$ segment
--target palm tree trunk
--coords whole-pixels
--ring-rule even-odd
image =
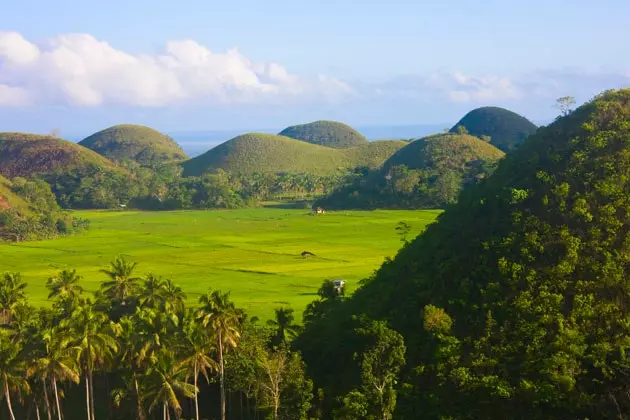
[[[37,420],[41,420],[40,418],[40,414],[39,407],[37,404],[35,408],[36,410],[36,416]]]
[[[47,386],[45,378],[43,378],[42,381],[44,393],[44,397],[47,411],[47,414],[48,420],[52,420],[52,414],[49,399],[48,397]]]
[[[90,401],[89,382],[89,377],[86,369],[85,375],[86,393],[86,402],[87,416],[87,420],[92,420],[90,405]]]
[[[55,396],[57,413],[58,415],[58,420],[62,420],[62,416],[61,411],[60,402],[59,398],[57,384],[56,379],[53,375],[52,382],[53,380],[53,388]]]
[[[195,386],[194,394],[195,404],[196,420],[199,420],[199,416],[198,395],[198,390],[197,386],[198,380],[197,364],[195,361],[194,370],[194,388]]]
[[[138,419],[141,420],[145,420],[144,410],[143,409],[142,404],[137,377],[135,371],[133,374],[135,388],[137,403],[137,411]]]
[[[92,416],[92,420],[95,420],[95,409],[94,400],[93,381],[93,374],[91,370],[89,372],[90,400],[91,410]]]
[[[163,420],[168,420],[167,415],[167,408],[166,403],[163,403]]]
[[[7,379],[5,377],[5,397],[7,401],[7,405],[9,410],[10,418],[11,420],[15,420],[15,418],[12,407],[10,398],[10,394],[9,390],[8,383]]]
[[[221,419],[226,420],[226,407],[224,381],[224,370],[223,353],[222,336],[220,328],[218,331],[219,361],[220,377],[221,410]]]

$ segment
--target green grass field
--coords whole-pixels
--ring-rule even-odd
[[[291,305],[299,314],[316,296],[316,291],[324,279],[343,278],[352,292],[359,280],[368,276],[389,256],[394,256],[401,244],[395,229],[397,222],[404,221],[412,226],[411,239],[438,215],[440,211],[372,211],[336,212],[315,216],[306,210],[270,209],[178,212],[75,212],[91,220],[91,229],[82,235],[44,241],[0,245],[0,271],[20,272],[29,285],[29,296],[32,304],[47,305],[46,279],[64,268],[76,268],[84,278],[83,287],[93,292],[106,277],[98,271],[119,254],[139,263],[138,274],[152,273],[171,278],[184,289],[191,301],[195,301],[210,288],[232,291],[232,299],[251,314],[265,319],[271,317],[275,307]],[[305,259],[299,255],[305,250],[315,253],[318,257]]]

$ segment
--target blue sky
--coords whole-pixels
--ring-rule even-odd
[[[323,118],[341,120],[357,125],[431,124],[453,122],[470,109],[485,105],[505,106],[538,121],[554,117],[553,101],[557,96],[572,95],[582,102],[603,89],[630,86],[630,2],[619,0],[584,1],[580,0],[481,1],[463,0],[422,1],[234,0],[229,2],[205,0],[151,1],[5,0],[0,17],[0,131],[15,130],[41,132],[59,129],[63,135],[76,136],[122,122],[148,124],[164,131],[242,129],[276,127]]]

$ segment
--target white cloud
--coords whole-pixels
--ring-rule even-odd
[[[250,103],[322,98],[326,99],[337,98],[351,89],[343,82],[327,77],[306,78],[291,74],[281,65],[274,63],[254,63],[234,49],[221,53],[216,53],[192,40],[169,41],[161,53],[134,55],[117,49],[86,34],[74,34],[62,35],[37,45],[26,40],[16,32],[0,32],[0,106],[23,105],[27,103],[90,106],[117,104],[136,106],[163,106],[180,103]]]

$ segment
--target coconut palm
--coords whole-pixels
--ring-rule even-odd
[[[22,345],[19,340],[14,340],[5,333],[0,333],[0,388],[5,397],[9,413],[10,419],[15,420],[15,416],[12,405],[11,394],[14,393],[29,392],[30,388],[26,376],[26,366],[25,362],[21,357]]]
[[[164,292],[165,284],[165,280],[162,278],[149,273],[146,277],[138,294],[139,301],[141,306],[156,309],[163,308],[165,304]]]
[[[78,299],[83,292],[83,288],[77,283],[83,278],[77,274],[76,270],[63,270],[54,277],[48,279],[46,286],[50,291],[47,299],[70,299],[74,301]]]
[[[276,347],[287,343],[294,338],[300,331],[300,327],[294,323],[293,309],[280,307],[280,308],[275,309],[275,319],[267,322],[268,325],[275,329],[276,333],[271,340],[272,347]]]
[[[186,398],[192,398],[195,394],[194,386],[185,381],[186,370],[182,367],[178,367],[171,352],[165,350],[160,352],[155,364],[150,369],[146,378],[147,384],[147,397],[150,401],[149,411],[151,412],[157,407],[161,405],[163,409],[163,416],[164,420],[170,420],[170,415],[171,409],[175,414],[176,419],[180,418],[182,409],[178,397],[180,395]]]
[[[109,269],[102,269],[101,272],[107,275],[111,279],[102,284],[102,288],[103,296],[111,301],[120,303],[122,305],[126,305],[126,299],[134,293],[138,288],[139,277],[134,277],[133,273],[138,263],[128,262],[124,257],[120,256],[110,263]]]
[[[194,395],[196,419],[199,420],[198,393],[198,380],[199,374],[203,374],[208,384],[209,382],[209,373],[218,369],[217,363],[210,357],[210,353],[214,350],[214,344],[201,326],[189,317],[185,320],[183,328],[184,336],[184,342],[181,347],[182,353],[182,359],[177,365],[186,369],[188,374],[193,376],[194,386]]]
[[[17,304],[26,300],[26,296],[25,291],[27,284],[23,282],[19,273],[5,273],[0,280],[0,324],[7,324],[10,322],[14,308]]]
[[[224,352],[237,346],[240,335],[241,314],[236,310],[234,305],[229,299],[229,293],[223,293],[219,291],[209,291],[207,294],[200,297],[200,302],[201,306],[197,312],[197,319],[201,321],[203,326],[212,337],[213,335],[217,345],[221,400],[221,419],[225,420],[226,416],[225,386],[224,363]]]
[[[173,283],[171,279],[166,279],[163,286],[163,294],[165,301],[165,308],[167,311],[171,311],[178,314],[184,312],[185,303],[187,296],[180,287]]]
[[[86,386],[86,403],[88,420],[94,420],[93,372],[98,367],[103,365],[117,351],[118,345],[116,340],[113,336],[112,328],[105,314],[95,311],[90,300],[83,302],[76,308],[68,322],[72,334],[74,338],[72,345],[76,346],[77,350],[77,359],[82,369]]]
[[[76,352],[80,349],[70,346],[72,338],[64,331],[57,327],[53,327],[44,333],[42,337],[45,347],[45,354],[37,360],[35,365],[29,371],[29,376],[36,374],[41,379],[46,395],[46,384],[48,380],[52,385],[55,401],[58,420],[62,420],[61,409],[58,387],[58,382],[71,381],[78,384],[80,380],[79,369],[76,358]]]

